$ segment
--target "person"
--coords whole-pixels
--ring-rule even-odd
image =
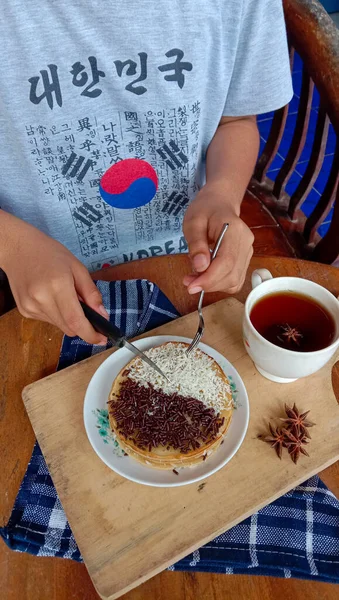
[[[258,155],[259,139],[255,115],[277,109],[291,101],[292,87],[286,34],[281,0],[157,0],[116,0],[110,4],[95,0],[29,0],[2,0],[1,38],[2,44],[0,106],[1,154],[0,203],[0,267],[6,272],[19,311],[26,317],[52,322],[70,336],[78,335],[90,343],[103,343],[103,337],[95,332],[82,312],[78,297],[106,316],[101,297],[89,274],[100,267],[149,256],[189,251],[193,272],[183,280],[189,293],[223,290],[232,293],[241,288],[252,253],[253,234],[240,217],[240,206]],[[210,265],[210,251],[225,221],[230,225],[217,258]],[[109,172],[112,176],[108,187],[102,183]]]

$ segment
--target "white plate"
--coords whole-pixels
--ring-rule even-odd
[[[223,467],[235,454],[241,445],[247,430],[249,418],[249,404],[246,389],[239,375],[232,365],[218,352],[201,342],[199,348],[217,361],[231,382],[233,399],[235,407],[230,425],[223,443],[213,455],[197,466],[180,470],[178,476],[172,471],[154,469],[140,464],[129,456],[124,456],[109,426],[108,419],[107,402],[113,381],[120,371],[131,359],[131,352],[124,348],[118,350],[107,358],[95,372],[87,388],[84,404],[84,422],[87,435],[92,447],[105,464],[120,475],[135,482],[156,487],[172,487],[185,485],[205,479]],[[154,336],[134,342],[136,346],[144,351],[152,347],[171,341],[186,342],[190,343],[191,339],[175,336]]]

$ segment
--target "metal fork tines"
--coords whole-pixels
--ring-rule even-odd
[[[203,290],[200,294],[198,306],[199,324],[198,329],[196,333],[194,338],[189,346],[186,351],[187,355],[190,355],[195,349],[199,344],[204,332],[205,327],[203,315],[202,310],[203,299],[204,295],[204,291]]]
[[[187,355],[191,354],[199,344],[204,333],[205,325],[202,311],[203,299],[205,293],[203,289],[200,294],[198,305],[199,324],[198,329],[190,345],[186,351]],[[217,241],[211,257],[211,262],[213,261],[217,254],[224,236],[229,226],[227,222],[223,227]]]

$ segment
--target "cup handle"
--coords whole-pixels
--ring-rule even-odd
[[[270,271],[264,268],[260,268],[262,269],[256,269],[252,274],[251,281],[252,285],[252,289],[256,288],[257,287],[264,282],[274,278],[273,277],[273,276],[270,272]]]

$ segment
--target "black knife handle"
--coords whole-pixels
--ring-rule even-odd
[[[119,346],[123,345],[124,337],[121,332],[116,326],[111,323],[104,317],[84,303],[80,301],[80,303],[86,317],[96,331],[107,337],[114,341],[115,345]]]

